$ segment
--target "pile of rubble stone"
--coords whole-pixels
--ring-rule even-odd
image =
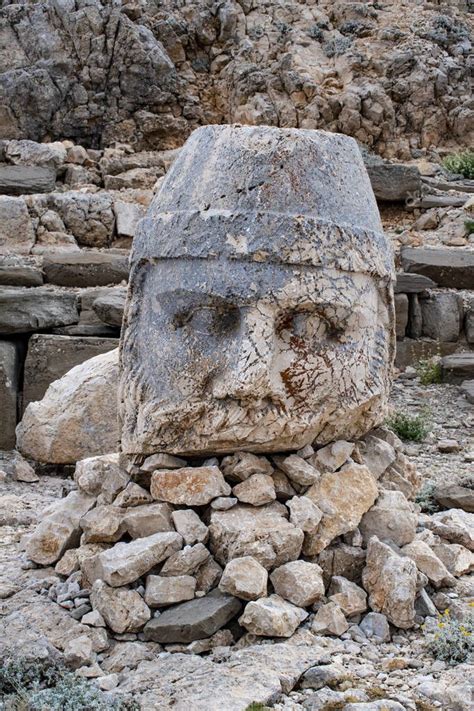
[[[417,471],[402,452],[401,442],[390,432],[378,428],[357,443],[338,441],[316,450],[309,446],[297,452],[266,457],[243,452],[204,461],[188,461],[161,452],[134,464],[115,453],[78,461],[74,477],[77,488],[47,512],[25,546],[28,558],[40,566],[55,564],[55,572],[66,579],[43,591],[76,619],[95,628],[107,627],[115,639],[154,641],[167,645],[167,651],[207,652],[212,646],[233,644],[244,634],[260,637],[290,637],[302,623],[315,634],[342,635],[356,622],[367,637],[390,640],[390,625],[406,630],[420,623],[425,616],[437,614],[430,595],[455,584],[455,578],[474,569],[473,514],[459,508],[426,516],[412,502],[418,486]]]

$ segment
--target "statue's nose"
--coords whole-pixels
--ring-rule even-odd
[[[241,327],[239,349],[234,363],[230,363],[226,371],[214,382],[213,393],[216,398],[222,399],[228,397],[239,399],[263,400],[269,398],[276,401],[283,401],[285,393],[279,374],[273,368],[275,356],[274,313],[272,309],[263,305],[246,309],[241,312]]]

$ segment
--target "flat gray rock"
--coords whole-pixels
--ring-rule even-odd
[[[434,497],[438,503],[442,505],[445,508],[452,509],[450,508],[462,509],[467,512],[474,513],[474,490],[468,488],[463,486],[453,484],[437,487],[434,492]]]
[[[241,608],[241,602],[235,597],[214,590],[206,596],[183,603],[165,611],[157,618],[152,619],[144,628],[144,634],[147,641],[154,641],[162,643],[189,643],[195,640],[204,639],[211,636],[239,613]]]
[[[0,285],[5,286],[41,286],[43,283],[43,275],[41,269],[34,262],[31,258],[26,258],[13,255],[0,257]]]
[[[34,289],[30,289],[18,287],[0,287],[0,334],[23,333],[78,323],[79,317],[76,301],[76,294],[65,291],[58,291],[42,286]]]
[[[413,272],[433,279],[439,286],[460,289],[471,289],[474,282],[474,250],[455,248],[429,248],[421,247],[413,248],[407,247],[402,250],[401,255],[403,268],[407,272]]]
[[[0,429],[0,450],[6,450],[13,449],[15,445],[15,432],[17,413],[17,402],[20,374],[20,365],[19,350],[16,343],[9,341],[0,341],[0,411],[2,414],[2,426]]]
[[[416,166],[406,165],[382,161],[378,156],[368,158],[365,154],[364,159],[365,164],[375,196],[379,201],[403,201],[411,197],[415,197],[419,195],[421,188],[421,182],[419,170]]]
[[[436,283],[431,279],[429,277],[414,273],[401,272],[396,274],[396,283],[394,289],[396,293],[419,293],[431,288],[436,287]]]
[[[126,287],[115,289],[108,294],[101,295],[93,302],[92,307],[97,316],[107,325],[116,326],[120,327],[122,323],[126,297]]]
[[[474,379],[474,352],[461,352],[446,356],[441,361],[444,382],[460,383],[466,380],[470,380]]]
[[[43,267],[46,279],[50,283],[63,286],[104,286],[117,283],[128,279],[128,260],[127,255],[107,252],[74,251],[67,253],[53,253],[45,255]]]
[[[36,193],[46,193],[55,190],[56,175],[56,171],[53,167],[45,166],[7,165],[0,165],[0,194],[17,195]]]

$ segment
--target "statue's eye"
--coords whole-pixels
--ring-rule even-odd
[[[284,339],[289,339],[294,338],[309,341],[316,339],[320,340],[338,337],[344,329],[344,325],[327,316],[319,311],[305,309],[288,312],[282,314],[277,322],[277,333]]]
[[[173,319],[173,326],[177,329],[185,328],[189,333],[216,336],[226,333],[237,325],[239,317],[237,309],[211,305],[209,306],[195,307],[185,311],[181,311],[176,314]]]

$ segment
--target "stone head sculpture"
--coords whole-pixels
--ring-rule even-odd
[[[317,131],[263,127],[209,126],[195,130],[185,145],[140,225],[131,256],[131,274],[121,347],[120,409],[123,452],[131,456],[159,452],[198,456],[236,451],[269,452],[297,449],[315,441],[322,444],[335,439],[359,437],[384,419],[394,350],[393,267],[391,248],[383,233],[374,196],[356,142],[347,136]]]

